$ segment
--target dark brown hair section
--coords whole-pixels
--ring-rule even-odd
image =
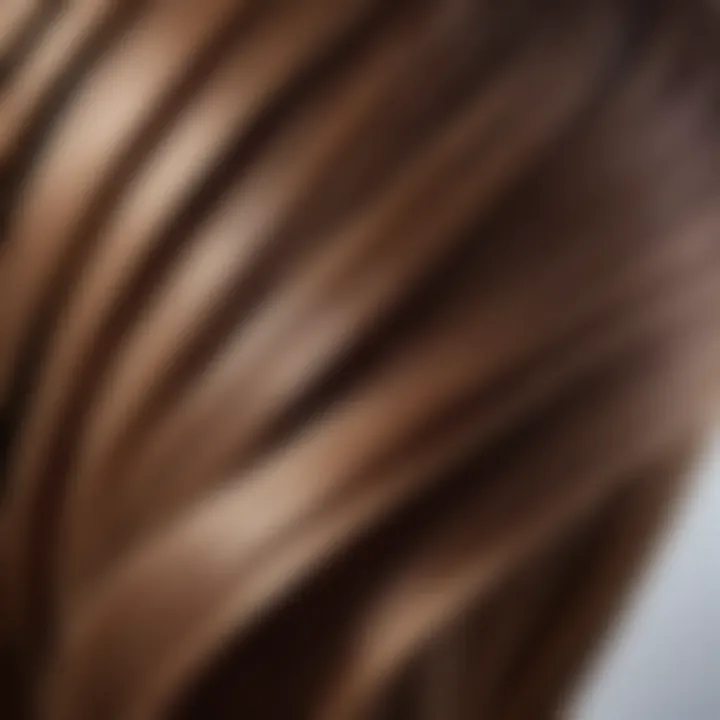
[[[11,684],[24,695],[10,716],[67,720],[235,717],[282,719],[541,720],[558,717],[591,649],[604,634],[684,484],[695,448],[715,417],[720,377],[720,104],[720,14],[707,2],[626,0],[434,0],[392,2],[319,0],[134,0],[27,4],[14,0],[0,44],[0,373],[3,494],[0,515],[2,636]]]

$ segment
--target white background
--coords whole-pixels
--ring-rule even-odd
[[[673,530],[665,542],[640,591],[621,620],[570,717],[576,720],[720,720],[720,440],[700,465],[700,481],[692,496],[685,503]]]

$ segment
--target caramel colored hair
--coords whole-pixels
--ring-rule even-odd
[[[720,382],[720,13],[704,0],[4,0],[0,8],[0,399],[3,445],[0,515],[3,717],[72,720],[255,718],[262,720],[548,720],[559,717],[588,652],[602,636],[680,489],[695,447],[714,418]]]

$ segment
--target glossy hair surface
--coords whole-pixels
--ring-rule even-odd
[[[0,13],[0,390],[3,490],[0,513],[2,635],[10,669],[25,678],[17,716],[56,720],[136,720],[246,717],[267,720],[547,720],[558,717],[588,652],[602,635],[684,484],[695,448],[716,416],[720,372],[720,12],[702,0],[396,0],[141,0],[45,2],[5,0]]]

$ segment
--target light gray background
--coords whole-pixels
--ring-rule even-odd
[[[616,629],[570,716],[576,720],[720,720],[720,440],[716,442],[699,466],[700,480],[692,496],[686,500],[680,515],[640,590]]]

